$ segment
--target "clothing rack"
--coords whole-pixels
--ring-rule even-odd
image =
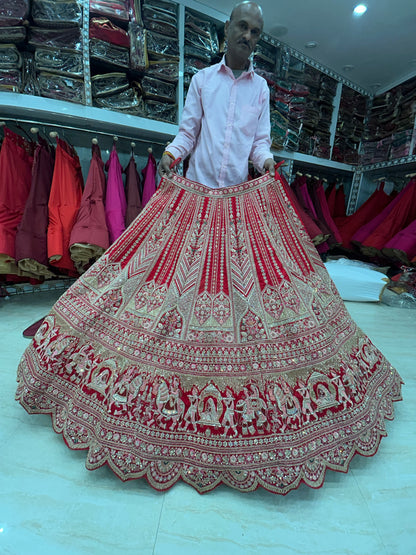
[[[76,126],[71,126],[54,123],[45,122],[41,122],[34,120],[8,117],[2,117],[0,121],[5,123],[10,122],[17,124],[15,125],[22,124],[34,125],[44,129],[48,127],[52,127],[63,131],[68,130],[90,134],[96,136],[108,136],[114,139],[115,135],[119,139],[123,139],[128,141],[137,143],[137,142],[145,144],[149,147],[149,141],[136,137],[132,138],[118,133],[116,134],[104,131],[99,131],[83,128]],[[167,143],[165,142],[152,141],[152,145],[160,146],[165,149]]]

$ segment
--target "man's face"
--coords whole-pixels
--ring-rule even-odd
[[[262,32],[263,24],[263,20],[259,11],[253,6],[249,4],[245,5],[243,3],[235,12],[232,19],[227,23],[225,28],[226,32],[228,47],[228,52],[232,55],[241,58],[248,59],[251,53],[253,52]]]

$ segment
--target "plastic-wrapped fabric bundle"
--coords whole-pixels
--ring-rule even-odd
[[[173,83],[177,83],[179,76],[179,67],[177,62],[172,62],[168,60],[151,61],[147,70],[146,75],[150,77],[157,78]]]
[[[98,39],[90,39],[90,54],[91,58],[119,67],[129,68],[130,62],[129,49],[115,45],[109,43]]]
[[[129,22],[129,15],[127,6],[125,0],[90,0],[89,6],[90,14],[97,14],[95,15],[110,17],[114,20],[125,22]]]
[[[100,75],[96,75],[91,78],[92,93],[94,98],[95,97],[107,96],[119,93],[129,88],[129,82],[126,73],[120,72],[113,72]]]
[[[81,30],[77,27],[58,29],[40,28],[32,26],[29,29],[28,40],[29,44],[36,46],[62,48],[66,48],[79,51],[82,50],[82,43]]]
[[[154,100],[147,100],[145,103],[145,110],[144,117],[157,120],[164,121],[171,123],[175,123],[177,114],[177,106],[173,104],[169,104],[161,102]]]
[[[195,44],[200,47],[202,43],[206,49],[215,54],[219,52],[219,44],[217,30],[215,26],[212,22],[205,19],[194,13],[187,10],[185,16],[185,41],[190,43],[195,39],[195,34],[201,37]],[[188,41],[188,32],[192,38]]]
[[[119,93],[107,96],[98,97],[94,99],[94,105],[98,107],[130,113],[136,114],[142,111],[143,100],[139,97],[134,89],[130,88]]]
[[[8,1],[4,1],[0,3],[0,26],[13,26],[20,25],[28,18],[30,7],[29,0],[13,0],[12,2]]]
[[[184,53],[186,58],[190,57],[194,58],[198,58],[204,61],[209,65],[211,62],[211,52],[190,44],[185,44],[184,49]]]
[[[58,75],[46,72],[40,72],[38,76],[38,81],[40,94],[44,97],[80,103],[84,103],[84,84],[83,80],[65,76]]]
[[[9,27],[0,27],[0,43],[11,44],[18,44],[24,42],[26,38],[26,27],[22,26],[11,26]]]
[[[23,52],[23,66],[22,70],[23,92],[27,94],[40,96],[40,91],[38,78],[36,70],[36,65],[34,59],[34,52]]]
[[[51,27],[55,28],[60,27],[82,26],[82,11],[81,6],[77,0],[32,0],[32,11],[31,13],[34,23],[42,27]]]
[[[143,5],[143,9],[150,6],[156,9],[161,12],[165,12],[166,14],[170,14],[176,17],[177,9],[177,4],[166,0],[144,0]]]
[[[147,52],[147,32],[143,27],[135,22],[130,22],[129,27],[130,51],[130,68],[140,71],[144,71],[147,67],[149,62]]]
[[[176,37],[178,36],[177,25],[177,19],[176,14],[174,15],[160,10],[151,5],[147,4],[143,6],[143,21],[146,29],[169,36]]]
[[[22,65],[22,59],[21,55],[19,51],[15,45],[10,45],[6,44],[4,45],[0,45],[0,69],[20,69]]]
[[[122,28],[117,26],[107,18],[102,17],[100,18],[91,18],[89,26],[89,35],[90,39],[95,38],[116,45],[126,48],[129,48],[130,44],[128,33]]]
[[[0,91],[13,92],[21,92],[22,88],[22,75],[20,70],[14,69],[0,69]]]
[[[83,57],[81,53],[71,50],[44,48],[37,47],[35,53],[35,61],[37,70],[83,78]]]
[[[179,45],[178,40],[171,37],[167,37],[163,35],[148,31],[147,32],[147,46],[148,54],[151,59],[157,59],[169,57],[172,58],[179,59]]]
[[[172,103],[176,102],[176,85],[145,75],[141,82],[143,89],[144,95],[146,99],[157,100]]]

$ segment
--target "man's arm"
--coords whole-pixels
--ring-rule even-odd
[[[262,172],[269,171],[272,176],[274,175],[274,164],[275,164],[272,153],[270,151],[271,144],[270,133],[270,93],[266,82],[264,82],[261,112],[258,123],[256,134],[254,138],[253,145],[250,154],[250,159],[258,170]]]
[[[159,165],[159,173],[162,177],[166,175],[169,177],[173,174],[170,168],[172,161],[179,158],[183,160],[193,151],[196,141],[200,131],[203,112],[201,98],[201,79],[198,73],[192,79],[187,95],[183,111],[178,133],[173,141],[168,146],[166,150],[169,154],[163,155]]]

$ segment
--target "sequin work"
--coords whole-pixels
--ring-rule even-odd
[[[385,419],[393,419],[393,401],[400,400],[401,377],[352,320],[290,202],[283,184],[267,175],[227,189],[210,189],[177,176],[165,180],[135,222],[77,282],[59,299],[24,354],[18,370],[17,398],[29,413],[51,413],[54,428],[72,449],[88,449],[86,467],[93,470],[107,463],[122,480],[145,477],[154,488],[165,491],[180,478],[203,493],[223,483],[244,492],[261,487],[283,495],[303,482],[314,488],[321,486],[327,468],[346,472],[353,454],[374,455],[385,432]]]

